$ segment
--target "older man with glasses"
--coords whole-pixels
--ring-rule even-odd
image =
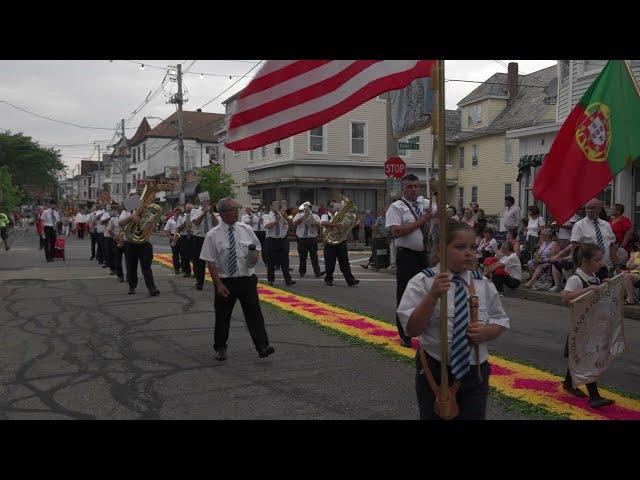
[[[215,295],[214,306],[215,310],[214,347],[217,360],[224,361],[227,357],[227,344],[231,315],[237,299],[240,301],[250,335],[260,358],[264,358],[275,352],[274,347],[270,347],[257,291],[257,278],[254,267],[258,260],[261,247],[260,242],[251,227],[238,221],[238,211],[240,207],[233,198],[225,198],[218,202],[217,209],[222,221],[207,233],[200,254],[200,259],[206,261],[215,286]]]

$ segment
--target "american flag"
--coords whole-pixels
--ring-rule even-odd
[[[323,125],[382,93],[403,88],[417,78],[430,77],[437,60],[272,60],[266,62],[250,83],[235,99],[228,130],[227,148],[237,151],[250,150]]]

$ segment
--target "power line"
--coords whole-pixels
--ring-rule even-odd
[[[263,61],[261,61],[256,64],[239,79],[224,90],[212,99],[199,108],[201,108],[201,109],[205,107],[218,98],[223,94],[229,90],[234,86],[241,80],[246,77],[249,73],[259,66],[262,62]]]
[[[496,85],[509,86],[509,83],[497,82],[475,81],[470,80],[452,79],[445,79],[445,82],[453,82],[474,83],[479,84]],[[543,89],[548,87],[547,86],[537,85],[516,84],[520,87],[539,88]]]
[[[229,77],[234,78],[243,77],[240,75],[223,74],[211,73],[207,73],[201,72],[203,73],[191,72],[183,72],[183,74],[208,76],[219,77]],[[155,65],[139,62],[131,60],[122,60],[124,61],[147,67],[169,71],[173,67],[163,67]],[[249,62],[252,63],[254,62]]]

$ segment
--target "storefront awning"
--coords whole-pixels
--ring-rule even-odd
[[[199,185],[198,181],[193,182],[188,182],[184,184],[184,188],[185,198],[196,196],[195,195]],[[180,195],[179,191],[175,190],[167,193],[166,198],[169,199],[177,199]]]
[[[518,166],[518,174],[517,181],[519,182],[521,178],[523,171],[528,169],[532,167],[537,167],[542,165],[547,154],[537,154],[533,155],[525,155],[520,158]]]

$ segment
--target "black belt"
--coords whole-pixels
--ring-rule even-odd
[[[397,247],[397,251],[400,252],[404,252],[416,255],[424,255],[425,253],[425,251],[416,251],[408,248],[402,247]]]

